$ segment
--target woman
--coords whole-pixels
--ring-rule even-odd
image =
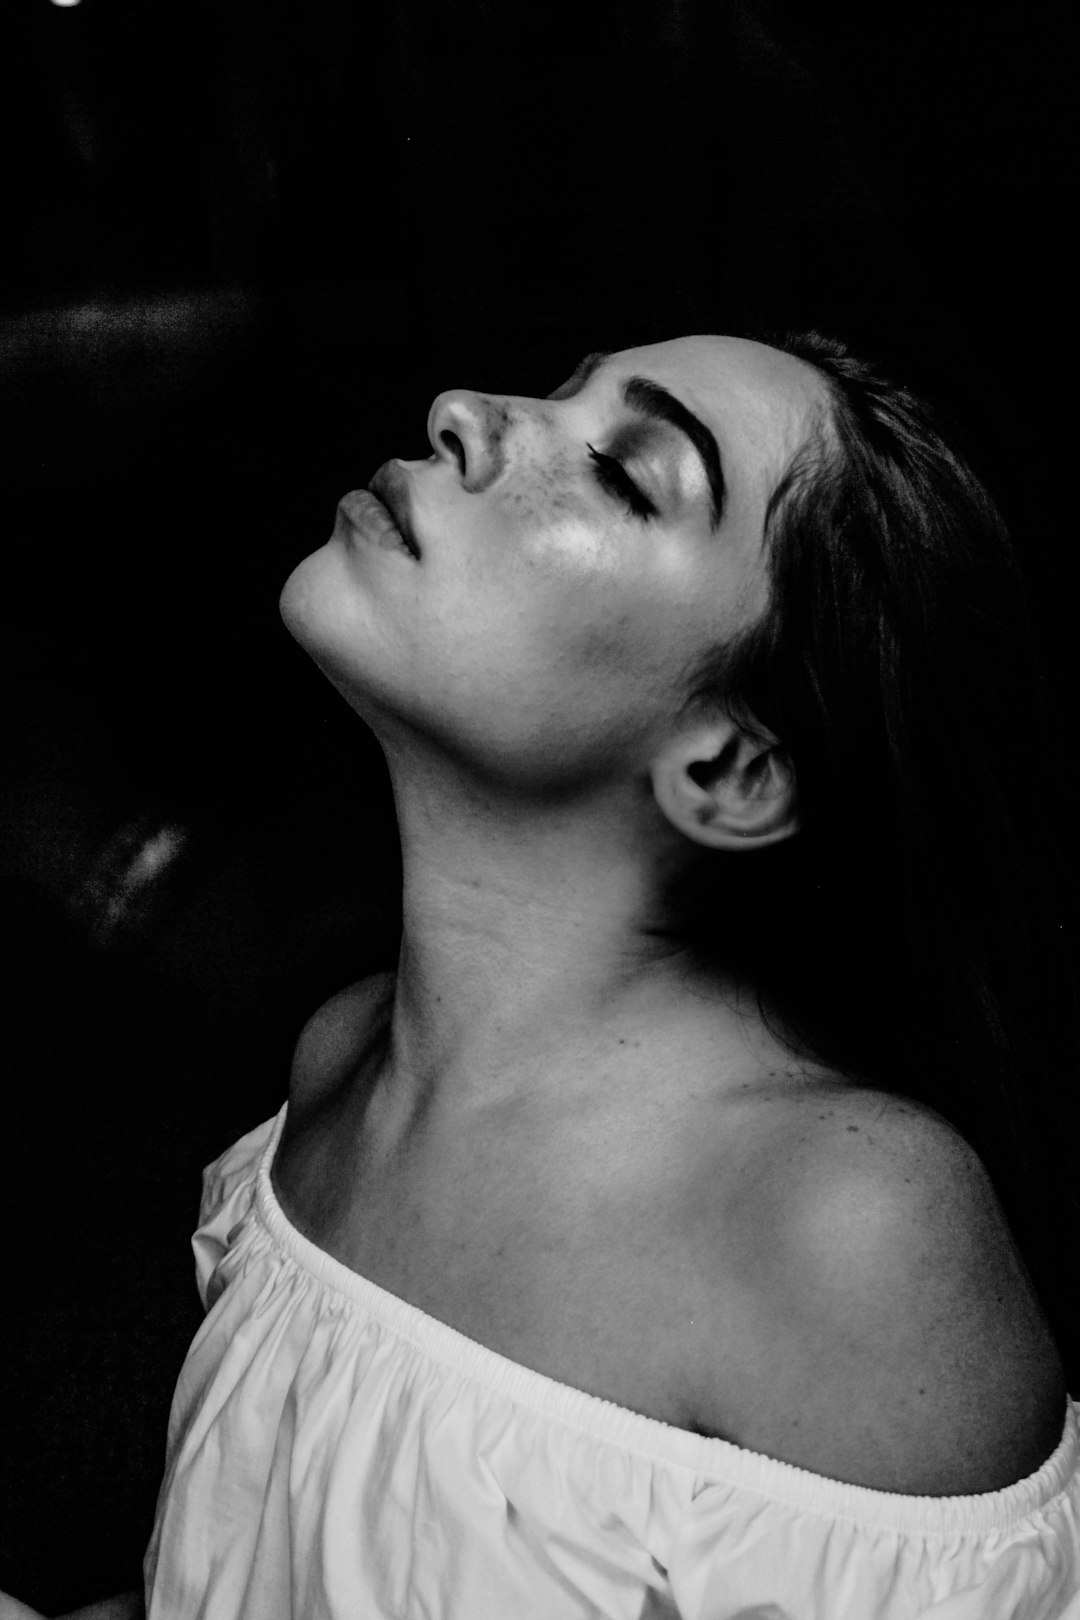
[[[1080,1613],[1080,1436],[1056,1340],[1031,1278],[1057,1262],[1034,1253],[1045,1222],[1026,1062],[1037,1068],[1038,1041],[1013,1004],[1043,959],[999,926],[1013,880],[979,864],[1008,827],[1008,791],[987,789],[1001,648],[1014,646],[1015,577],[990,503],[915,401],[819,338],[777,347],[698,336],[590,360],[543,401],[450,391],[431,407],[429,460],[390,463],[340,506],[332,540],[293,571],[281,597],[285,624],[382,742],[394,785],[404,861],[404,921],[398,973],[348,987],[314,1014],[297,1044],[287,1107],[208,1169],[196,1253],[209,1315],[179,1382],[146,1584],[150,1620],[187,1616],[641,1617],[1047,1620]],[[957,779],[970,794],[961,838],[946,785]]]

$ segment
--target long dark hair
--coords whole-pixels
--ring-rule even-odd
[[[695,700],[718,700],[746,729],[778,738],[794,765],[801,830],[788,844],[755,854],[719,857],[700,896],[702,918],[725,907],[724,952],[758,984],[789,1044],[856,1080],[914,1098],[943,1115],[974,1147],[989,1172],[1075,1383],[1080,1371],[1076,1317],[1080,1212],[1076,1195],[1075,1024],[1066,873],[1043,802],[1062,785],[1047,739],[1051,691],[1037,654],[1019,566],[996,506],[926,404],[833,341],[811,332],[776,345],[814,367],[827,383],[828,407],[771,499],[765,526],[771,598],[764,617],[693,677]]]

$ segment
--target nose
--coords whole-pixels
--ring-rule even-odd
[[[433,403],[428,418],[428,436],[435,454],[443,460],[452,461],[457,467],[466,490],[472,493],[483,492],[498,476],[505,462],[505,440],[510,421],[510,412],[504,402],[472,391],[459,389],[442,392]]]

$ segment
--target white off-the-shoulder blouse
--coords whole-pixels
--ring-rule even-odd
[[[183,1365],[172,1406],[166,1469],[145,1565],[148,1620],[727,1620],[1080,1620],[1080,1413],[1070,1401],[1059,1446],[1037,1473],[1000,1491],[968,1497],[914,1497],[854,1487],[632,1412],[509,1361],[351,1271],[304,1238],[286,1219],[271,1187],[270,1168],[285,1109],[207,1167],[195,1249],[199,1287],[209,1311]]]

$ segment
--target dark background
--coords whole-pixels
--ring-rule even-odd
[[[3,1302],[0,1360],[0,1586],[51,1612],[136,1582],[159,1477],[171,1385],[198,1317],[188,1245],[202,1164],[280,1105],[299,1024],[332,989],[395,956],[398,854],[382,761],[351,714],[280,628],[275,600],[290,566],[329,535],[335,501],[391,455],[424,455],[426,410],[436,391],[458,385],[535,395],[556,387],[583,352],[681,334],[811,325],[837,333],[952,410],[1013,526],[1066,714],[1075,696],[1071,554],[1076,546],[1071,106],[1076,64],[1066,6],[915,3],[899,7],[719,0],[547,1],[85,0],[76,8],[9,0],[0,20],[2,615],[0,864]]]

